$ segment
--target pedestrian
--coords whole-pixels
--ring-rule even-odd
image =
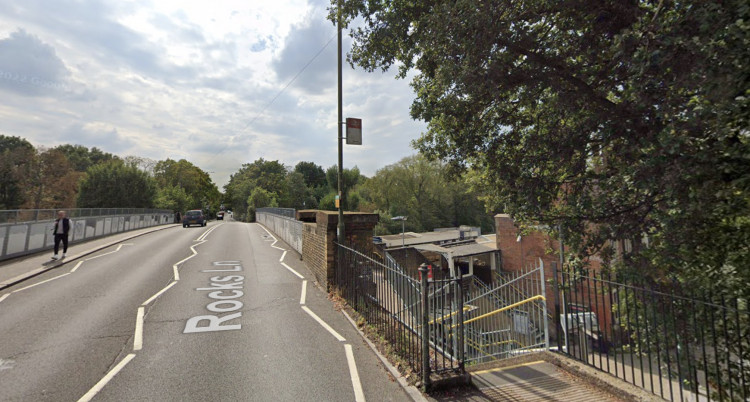
[[[70,220],[66,216],[66,212],[61,210],[62,211],[58,211],[58,217],[55,221],[53,232],[54,236],[54,254],[51,258],[55,260],[59,259],[58,258],[59,247],[61,240],[63,244],[63,249],[62,258],[65,258],[66,256],[68,245],[68,236],[70,228]]]

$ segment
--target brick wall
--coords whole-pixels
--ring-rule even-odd
[[[537,266],[540,257],[544,263],[545,277],[547,283],[545,296],[549,313],[554,316],[554,290],[552,284],[553,274],[552,263],[559,264],[559,242],[540,230],[523,235],[520,242],[518,240],[519,230],[515,225],[513,220],[508,214],[497,214],[495,219],[497,234],[497,246],[502,256],[502,271],[518,271],[533,264]],[[582,304],[596,313],[601,327],[608,332],[610,328],[610,315],[611,307],[607,298],[602,298],[587,280],[576,284],[577,300],[567,300],[568,303]],[[601,259],[597,256],[593,256],[589,261],[589,272],[598,272],[601,268]]]
[[[297,219],[305,220],[303,235],[303,260],[321,285],[328,288],[335,276],[335,264],[336,248],[335,243],[338,224],[338,213],[334,211],[299,211]],[[344,215],[345,235],[347,242],[355,244],[359,247],[369,249],[372,243],[372,231],[379,218],[378,214],[347,212]]]

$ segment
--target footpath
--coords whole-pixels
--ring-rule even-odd
[[[495,364],[470,368],[471,385],[434,391],[427,395],[419,394],[414,387],[399,381],[413,400],[418,401],[602,401],[640,401],[661,400],[654,396],[605,374],[572,361],[562,361],[555,353],[543,352]],[[2,300],[3,290],[17,284],[85,257],[99,251],[155,231],[179,228],[178,224],[161,226],[136,230],[69,245],[67,258],[52,261],[53,250],[0,262],[0,300]],[[394,367],[371,345],[386,367],[396,379],[400,377]]]
[[[159,226],[124,232],[83,242],[69,244],[67,257],[57,260],[52,260],[53,251],[51,247],[48,251],[37,253],[0,262],[0,291],[21,282],[74,261],[101,250],[151,232],[181,227],[178,223]]]

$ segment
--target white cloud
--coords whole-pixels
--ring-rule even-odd
[[[125,1],[26,0],[0,3],[0,94],[5,100],[0,106],[0,133],[24,137],[36,145],[80,144],[124,156],[135,155],[159,160],[186,158],[208,172],[220,186],[242,165],[262,157],[292,166],[301,161],[312,161],[326,168],[337,162],[336,30],[325,17],[328,3],[320,0],[236,1],[207,2],[203,1],[141,0]],[[357,166],[367,175],[412,153],[408,142],[418,136],[425,125],[409,119],[409,106],[413,97],[407,81],[394,79],[394,73],[368,74],[344,66],[344,115],[363,118],[363,146],[344,146],[344,166]],[[35,85],[12,80],[23,72],[37,78]]]

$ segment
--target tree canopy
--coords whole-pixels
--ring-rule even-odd
[[[738,283],[749,283],[750,273],[719,275],[724,272],[740,272],[735,263],[750,256],[747,245],[750,238],[750,140],[747,128],[750,93],[748,78],[750,7],[742,0],[712,1],[522,1],[439,0],[435,1],[345,0],[341,2],[344,23],[362,16],[364,24],[351,32],[354,42],[350,61],[371,71],[398,65],[402,77],[414,69],[412,117],[428,122],[428,130],[415,144],[423,154],[448,161],[454,170],[473,169],[491,207],[501,207],[520,221],[563,225],[566,237],[581,254],[593,254],[617,239],[649,240],[648,251],[635,247],[632,257],[637,266],[660,266],[662,274],[702,281],[714,275],[739,292]],[[336,19],[335,1],[330,18]]]
[[[127,165],[119,159],[115,159],[92,166],[87,170],[86,175],[80,182],[80,191],[78,197],[78,208],[152,208],[156,194],[156,184],[153,178],[133,165]]]

